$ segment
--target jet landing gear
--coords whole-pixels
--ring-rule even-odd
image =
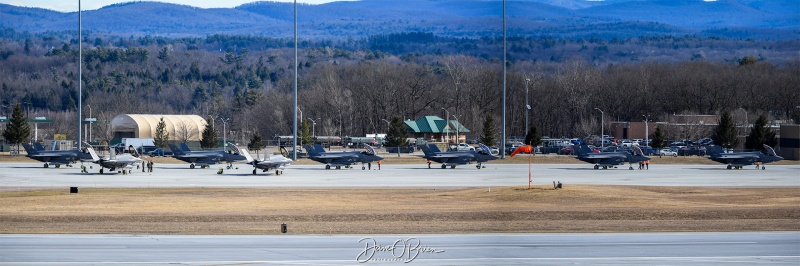
[[[49,164],[48,163],[44,163],[44,168],[49,168]]]

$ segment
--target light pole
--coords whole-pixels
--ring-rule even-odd
[[[91,144],[92,138],[92,119],[91,121],[92,115],[92,110],[90,105],[88,103],[87,106],[89,109],[89,116],[90,120],[88,121],[89,123],[89,136],[88,140]]]
[[[444,130],[448,130],[446,132],[447,140],[445,141],[449,142],[450,141],[449,136],[449,130],[446,129],[448,129],[450,125],[449,122],[449,111],[447,109],[443,108],[440,108],[446,112],[446,124],[445,128],[442,129]]]
[[[310,118],[307,118],[307,119],[312,121],[312,137],[315,137],[315,127],[316,123],[314,119]],[[319,119],[318,117],[317,119]]]
[[[605,140],[603,131],[604,121],[604,113],[601,109],[597,108],[593,108],[601,112],[601,151],[604,147],[604,142]]]
[[[221,120],[223,123],[223,150],[226,150],[227,143],[226,142],[226,123],[230,121],[230,118],[221,118]]]
[[[387,134],[389,133],[390,129],[390,121],[389,121],[385,119],[381,119],[387,123]]]
[[[745,109],[740,107],[739,109],[743,111],[745,115],[745,132],[749,127],[749,121],[747,115],[748,115],[746,110]]]
[[[649,115],[641,115],[646,119],[644,120],[645,124],[645,130],[646,128],[645,137],[645,144],[646,142],[647,146],[651,146],[649,142]]]
[[[526,90],[526,103],[525,122],[525,127],[524,131],[527,135],[529,128],[529,113],[531,109],[531,106],[529,100],[529,92],[528,88],[530,80],[529,78],[526,78],[525,88]]]
[[[455,119],[457,125],[456,126],[456,144],[459,144],[460,142],[460,138],[459,131],[460,123],[459,123],[457,118],[455,114],[453,116]]]
[[[297,21],[297,9],[296,0],[294,2],[293,14],[294,12],[294,73],[293,96],[293,106],[296,108],[293,112],[293,139],[292,156],[292,160],[297,160],[297,152],[298,122],[297,118],[298,98],[298,54]]]

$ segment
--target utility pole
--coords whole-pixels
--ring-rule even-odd
[[[601,109],[597,108],[593,108],[601,112],[601,151],[604,147],[604,142],[605,140],[603,131],[604,123],[604,113]]]
[[[649,115],[642,115],[645,119],[645,130],[646,128],[645,137],[645,143],[648,145],[646,146],[651,146],[649,142]]]
[[[530,80],[529,78],[526,78],[525,89],[526,87],[526,103],[525,122],[525,127],[524,132],[527,134],[530,127],[529,126],[529,113],[531,109],[531,106],[529,100],[529,93],[528,88]]]
[[[229,120],[230,122],[230,118],[221,118],[221,120],[223,123],[223,151],[225,151],[227,147],[226,136],[227,131],[226,130],[226,124]]]
[[[440,108],[446,112],[446,127],[442,129],[445,131],[446,131],[447,141],[445,141],[449,143],[450,139],[449,138],[449,131],[448,129],[450,125],[449,122],[449,111],[447,109],[443,108]]]

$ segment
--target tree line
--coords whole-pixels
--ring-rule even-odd
[[[776,62],[754,55],[733,61],[704,59],[662,62],[658,60],[617,64],[598,64],[592,60],[580,57],[568,60],[537,60],[539,52],[520,50],[508,64],[507,85],[507,136],[526,136],[525,113],[529,112],[531,125],[537,127],[539,135],[554,137],[586,137],[600,132],[600,113],[593,108],[605,110],[607,130],[609,121],[641,121],[644,114],[656,121],[667,121],[672,114],[717,114],[742,107],[752,120],[762,114],[770,120],[798,120],[800,99],[800,59],[795,57]],[[206,49],[207,42],[224,43],[224,36],[214,36],[202,41],[183,42],[157,39],[142,45],[116,46],[104,39],[85,38],[82,95],[85,108],[90,107],[99,121],[94,131],[98,139],[111,139],[109,122],[115,115],[129,113],[164,114],[193,114],[229,118],[228,136],[244,144],[257,133],[267,139],[292,133],[293,50],[284,44],[265,44],[259,49],[250,38],[237,38],[251,45],[227,45],[225,50]],[[307,42],[299,54],[298,114],[304,127],[312,126],[316,135],[358,136],[389,131],[384,121],[397,117],[403,120],[435,115],[457,120],[472,131],[466,134],[471,138],[482,137],[487,117],[491,117],[499,137],[503,77],[501,61],[497,57],[443,52],[413,52],[398,54],[368,49],[344,49]],[[0,112],[7,115],[18,102],[29,116],[46,116],[54,120],[50,134],[63,133],[74,139],[77,130],[72,125],[77,119],[77,40],[69,40],[58,45],[58,38],[10,41],[0,42],[0,51],[9,51],[10,55],[0,61]],[[410,34],[388,38],[376,38],[371,42],[384,44],[389,40],[405,40],[417,36]],[[627,44],[625,40],[592,40],[584,43]],[[520,39],[516,46],[536,48],[528,39]],[[429,43],[438,39],[424,34],[417,37]],[[746,115],[736,113],[736,121],[742,121]],[[665,132],[670,139],[676,137],[675,133]],[[575,41],[552,40],[555,44]],[[493,39],[480,39],[489,44]]]

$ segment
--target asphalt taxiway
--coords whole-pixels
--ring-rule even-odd
[[[372,264],[377,263],[437,265],[530,265],[535,264],[554,265],[597,264],[620,265],[800,265],[800,232],[724,232],[719,233],[611,233],[589,234],[523,234],[423,235],[419,236],[393,235],[362,236],[348,235],[324,236],[320,235],[300,236],[287,235],[275,236],[194,236],[168,235],[0,235],[0,264],[9,265],[177,264],[184,265],[350,265],[362,263]]]
[[[427,168],[426,164],[410,164],[382,165],[381,170],[376,170],[377,165],[372,165],[373,170],[361,170],[360,165],[353,169],[325,170],[323,164],[290,165],[281,176],[263,172],[253,175],[251,165],[236,164],[234,169],[223,169],[223,174],[217,174],[218,169],[225,165],[217,165],[207,169],[189,169],[188,164],[158,164],[152,173],[145,173],[135,168],[132,174],[99,174],[97,166],[90,169],[88,174],[81,172],[79,167],[65,168],[43,168],[39,163],[19,163],[5,162],[0,164],[0,189],[87,187],[112,188],[139,187],[238,187],[261,188],[386,188],[527,186],[529,165],[520,164],[486,164],[484,169],[476,169],[474,165],[464,165],[453,169]],[[567,186],[571,184],[594,184],[662,186],[772,187],[800,186],[800,165],[767,165],[766,171],[749,167],[739,170],[727,170],[724,165],[651,165],[649,170],[628,170],[626,165],[616,169],[595,170],[591,164],[534,164],[531,168],[533,185],[552,186],[553,181],[560,182]]]

